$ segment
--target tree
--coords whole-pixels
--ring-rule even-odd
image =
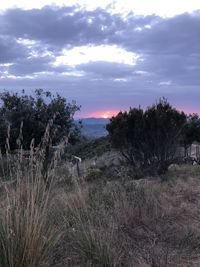
[[[181,134],[186,121],[186,116],[183,112],[179,112],[168,103],[166,99],[159,99],[159,102],[144,110],[140,108],[131,108],[129,112],[121,112],[115,117],[113,117],[107,127],[112,144],[115,148],[119,149],[126,160],[134,169],[137,175],[139,174],[139,177],[142,173],[155,174],[160,174],[166,171],[168,167],[174,160],[177,146],[180,140]]]
[[[200,119],[198,115],[196,114],[191,114],[187,117],[187,121],[183,129],[183,135],[182,142],[184,146],[185,150],[185,155],[187,152],[187,150],[190,145],[194,142],[200,142]]]
[[[22,94],[6,92],[0,94],[0,99],[2,104],[0,110],[0,145],[3,152],[5,150],[7,131],[10,126],[10,134],[9,141],[11,150],[18,148],[17,142],[20,132],[20,127],[21,127],[23,139],[22,141],[24,149],[29,149],[31,142],[34,138],[35,146],[40,145],[41,140],[45,133],[45,130],[50,120],[53,120],[53,124],[50,128],[50,133],[52,145],[58,144],[64,136],[68,136],[70,133],[70,141],[73,143],[77,135],[78,131],[74,123],[73,117],[75,113],[80,108],[75,102],[67,103],[66,99],[62,97],[58,94],[54,95],[41,89],[36,89],[34,95],[27,95],[22,90]]]

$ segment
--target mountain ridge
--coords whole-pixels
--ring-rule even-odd
[[[86,137],[94,139],[97,138],[106,136],[108,133],[106,129],[106,123],[107,125],[110,121],[110,119],[102,118],[95,118],[92,117],[88,118],[83,118],[75,121],[77,121],[77,122],[81,121],[82,123],[81,131],[83,135],[87,136]]]

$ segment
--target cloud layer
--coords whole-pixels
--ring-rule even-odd
[[[56,7],[48,6],[41,9],[22,10],[18,8],[6,10],[4,13],[0,13],[0,67],[1,89],[5,88],[17,90],[21,88],[36,88],[40,87],[60,91],[64,95],[79,102],[88,113],[96,108],[103,109],[123,109],[134,105],[147,104],[159,97],[166,96],[180,108],[199,110],[197,99],[200,95],[199,87],[200,83],[200,10],[190,14],[186,13],[170,18],[162,18],[156,15],[146,16],[137,16],[130,12],[125,18],[118,14],[110,14],[107,10],[99,9],[89,11],[73,7]],[[188,102],[183,99],[187,98]]]

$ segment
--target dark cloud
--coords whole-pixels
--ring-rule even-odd
[[[6,36],[1,36],[0,34],[0,64],[7,63],[12,63],[12,62],[22,58],[26,58],[28,55],[28,51],[26,47],[17,43],[15,39],[11,36],[10,37]]]
[[[54,57],[50,56],[33,56],[19,60],[16,60],[16,62],[10,66],[8,68],[8,72],[13,75],[18,76],[23,76],[30,75],[30,76],[37,73],[44,72],[42,73],[49,72],[56,73],[69,72],[73,70],[73,68],[69,66],[56,66],[52,64],[54,61]]]
[[[16,9],[12,9],[5,12],[1,18],[1,23],[3,26],[1,29],[2,34],[6,34],[14,36],[17,38],[22,38],[38,40],[43,42],[52,47],[60,49],[62,47],[69,46],[77,46],[90,43],[101,44],[106,41],[107,36],[115,31],[116,28],[122,23],[121,19],[117,16],[112,17],[109,13],[101,9],[89,12],[81,10],[77,11],[75,7],[55,8],[49,7],[45,7],[41,9],[26,10]]]
[[[109,78],[113,79],[118,78],[127,78],[134,75],[134,73],[135,67],[131,65],[118,63],[108,62],[103,61],[99,61],[97,62],[90,62],[86,64],[81,64],[77,66],[78,71],[79,70],[82,70],[89,74],[96,76],[94,77],[105,78]]]
[[[118,14],[111,15],[110,13],[100,8],[93,11],[77,10],[77,7],[67,7],[59,8],[48,6],[41,9],[24,10],[20,9],[11,9],[2,14],[0,18],[0,22],[2,26],[0,30],[2,34],[10,35],[16,38],[21,38],[41,41],[45,43],[49,46],[54,46],[54,49],[69,46],[77,46],[91,44],[103,44],[118,43],[123,44],[122,36],[127,42],[131,42],[128,38],[132,39],[133,36],[127,35],[127,33],[132,33],[139,27],[144,27],[157,21],[160,17],[152,16],[135,16],[131,13],[124,19]]]
[[[33,79],[2,79],[1,86],[29,87],[62,88],[64,93],[68,92],[72,97],[89,103],[93,101],[100,102],[104,97],[109,105],[113,104],[112,95],[119,95],[115,102],[129,103],[131,97],[135,99],[140,98],[145,103],[144,97],[151,99],[150,95],[159,96],[165,95],[172,99],[172,95],[177,96],[181,99],[190,95],[192,87],[192,92],[196,98],[190,97],[192,104],[199,95],[198,90],[200,83],[200,10],[187,15],[187,13],[170,18],[162,18],[155,15],[149,16],[136,16],[131,12],[125,19],[118,14],[112,15],[104,9],[98,9],[91,11],[82,10],[75,7],[64,7],[60,8],[48,6],[41,9],[24,10],[16,8],[8,10],[0,14],[0,76],[8,70],[9,74],[21,77],[36,74]],[[62,55],[62,50],[85,45],[103,45],[116,45],[126,50],[141,55],[135,65],[122,64],[102,61],[85,63],[75,66],[66,65],[56,66],[52,64],[58,55]],[[69,74],[80,70],[85,76],[77,77]],[[25,39],[32,40],[31,44],[22,41]],[[13,63],[8,67],[4,67],[4,63]],[[66,71],[68,75],[64,75]]]
[[[49,63],[51,60],[48,56],[44,57],[31,57],[20,60],[9,67],[9,73],[10,73],[16,76],[31,75],[37,72],[49,71]]]

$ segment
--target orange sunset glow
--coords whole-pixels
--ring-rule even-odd
[[[100,118],[102,118],[107,119],[113,117],[111,116],[116,116],[119,112],[119,110],[107,110],[105,111],[101,111],[93,113],[87,114],[86,118],[87,117]]]

